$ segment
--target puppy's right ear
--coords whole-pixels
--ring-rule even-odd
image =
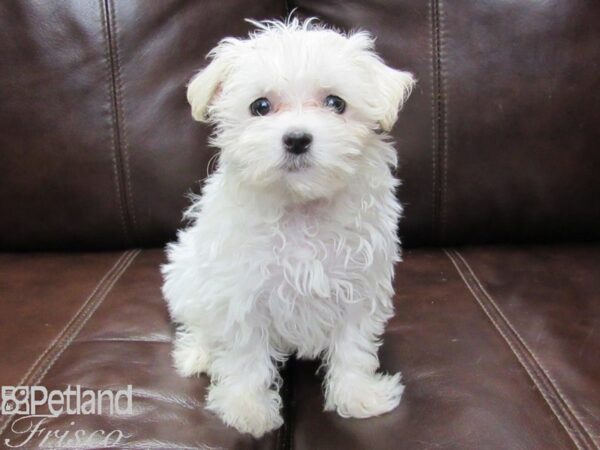
[[[231,68],[231,63],[233,59],[232,55],[234,47],[238,46],[241,41],[233,38],[228,38],[221,41],[207,56],[211,60],[210,64],[194,76],[190,81],[187,87],[187,99],[190,105],[193,118],[198,121],[203,122],[207,122],[209,118],[209,108],[219,94],[223,83]]]

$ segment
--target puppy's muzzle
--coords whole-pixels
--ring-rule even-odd
[[[283,136],[283,143],[286,151],[290,153],[295,155],[299,155],[307,152],[310,148],[313,138],[311,134],[304,131],[298,130],[294,130],[287,133]]]

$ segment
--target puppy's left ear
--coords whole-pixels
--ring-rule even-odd
[[[375,40],[368,32],[359,31],[348,36],[349,42],[355,52],[356,60],[365,72],[366,80],[370,87],[368,91],[370,95],[365,100],[371,112],[383,130],[387,132],[391,130],[397,119],[399,111],[409,96],[416,82],[411,73],[394,69],[386,65],[374,51]]]
[[[399,111],[407,100],[416,82],[416,81],[411,73],[394,69],[386,65],[374,54],[370,70],[372,71],[374,85],[379,107],[375,107],[379,118],[378,121],[384,131],[389,132],[397,120]]]
[[[196,74],[190,81],[187,87],[187,99],[191,107],[192,115],[195,120],[206,123],[209,119],[210,106],[218,95],[222,85],[230,70],[232,61],[234,57],[235,48],[240,45],[240,40],[233,38],[225,38],[207,55],[211,60],[210,64]]]

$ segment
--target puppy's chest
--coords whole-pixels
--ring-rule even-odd
[[[274,234],[267,271],[268,275],[263,286],[264,297],[272,323],[272,327],[284,348],[291,348],[297,351],[299,356],[315,357],[326,346],[332,329],[344,321],[344,317],[351,308],[362,307],[362,300],[368,296],[363,282],[369,258],[361,248],[361,241],[366,240],[356,229],[331,221],[308,217],[291,218],[288,222],[282,221]]]
[[[330,309],[336,314],[348,303],[354,303],[361,294],[360,279],[372,259],[371,248],[366,239],[357,229],[341,223],[308,215],[288,217],[280,222],[272,236],[266,270],[268,274],[263,287],[270,299],[270,305],[285,305],[288,312],[302,308],[308,314],[312,308],[318,309],[322,315],[325,309]]]

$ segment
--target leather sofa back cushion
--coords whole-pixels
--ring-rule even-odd
[[[600,83],[596,63],[600,58],[600,3],[581,0],[559,0],[552,2],[509,2],[470,0],[447,1],[296,1],[299,15],[315,15],[344,29],[363,27],[378,35],[378,50],[391,65],[413,71],[419,82],[394,131],[402,163],[399,173],[404,182],[398,193],[406,208],[401,233],[406,245],[514,241],[586,240],[600,238]],[[283,17],[290,2],[229,0],[215,1],[72,0],[60,2],[4,1],[0,5],[0,249],[107,248],[162,245],[180,227],[186,192],[198,190],[213,151],[205,145],[209,129],[192,121],[185,98],[185,84],[194,71],[205,64],[204,55],[223,35],[244,35],[248,29],[242,18]]]

